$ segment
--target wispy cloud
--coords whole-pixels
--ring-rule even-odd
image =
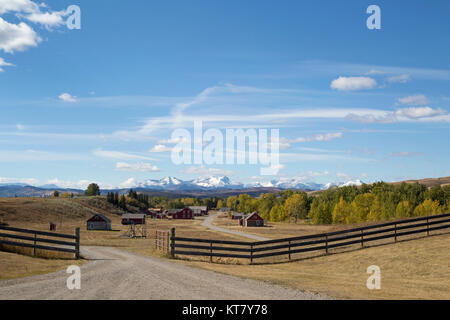
[[[418,105],[424,105],[429,103],[429,101],[426,97],[426,96],[422,94],[417,94],[419,95],[414,95],[401,98],[398,99],[398,104],[403,105],[413,105],[411,106]]]
[[[161,170],[156,166],[149,163],[142,162],[134,163],[117,162],[115,166],[116,170],[121,171],[131,171],[152,172],[157,172]]]
[[[137,160],[135,159],[142,160],[156,160],[154,159],[146,156],[118,151],[111,151],[107,150],[97,149],[92,152],[94,156],[105,158],[120,160]]]

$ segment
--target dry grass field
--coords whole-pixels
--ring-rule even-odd
[[[197,267],[237,276],[272,282],[290,287],[316,292],[340,299],[450,299],[450,234],[446,234],[399,242],[394,244],[375,246],[364,249],[356,249],[344,253],[332,254],[286,263],[252,265],[238,264],[234,265],[193,261],[178,261]],[[366,286],[366,282],[369,275],[366,271],[369,265],[378,265],[381,270],[381,290],[369,290]]]
[[[233,220],[225,214],[218,216],[213,222],[214,225],[232,230],[260,236],[271,239],[285,238],[319,233],[342,229],[342,226],[330,225],[316,225],[300,223],[296,224],[284,222],[275,222],[265,221],[265,227],[243,227],[238,225],[238,220]],[[212,215],[215,212],[211,212]]]
[[[130,239],[126,237],[127,228],[121,224],[120,216],[122,212],[106,202],[104,198],[96,197],[91,198],[84,197],[71,199],[53,198],[0,198],[0,217],[2,221],[13,227],[45,231],[49,231],[49,221],[57,224],[57,233],[74,234],[75,228],[80,227],[80,246],[93,245],[118,247],[138,253],[148,255],[165,256],[155,249],[155,230],[168,230],[175,226],[178,236],[236,240],[243,240],[239,237],[217,233],[200,226],[201,219],[189,220],[164,220],[154,219],[147,222],[147,238]],[[4,249],[21,253],[17,254],[0,252],[0,279],[14,278],[60,270],[74,263],[73,254],[53,252],[42,250],[37,250],[37,257],[32,257],[32,249],[19,247],[4,246]],[[96,213],[101,213],[112,220],[112,231],[86,231],[86,220]],[[82,263],[82,259],[76,263]]]
[[[450,233],[445,235],[426,237],[392,244],[391,240],[371,244],[370,248],[360,250],[358,246],[345,248],[343,253],[336,249],[326,256],[321,253],[315,253],[315,258],[307,255],[292,256],[298,261],[286,263],[287,259],[264,260],[270,264],[261,264],[258,259],[254,265],[249,265],[247,261],[214,258],[214,263],[207,262],[208,258],[176,259],[172,261],[228,274],[278,283],[287,286],[322,293],[333,297],[349,299],[450,299]],[[146,255],[166,256],[155,249],[155,230],[167,230],[175,226],[177,236],[227,240],[250,241],[240,237],[209,230],[201,226],[202,218],[191,220],[148,220],[147,227],[148,238],[144,239],[130,239],[125,237],[126,227],[121,225],[119,211],[100,198],[48,199],[17,198],[13,199],[0,199],[0,218],[11,226],[40,230],[48,230],[50,220],[57,224],[57,232],[73,234],[75,227],[81,227],[81,245],[113,246]],[[0,280],[61,270],[74,263],[80,264],[85,261],[67,260],[55,257],[39,258],[4,252],[0,252]],[[225,217],[218,217],[214,223],[222,227],[263,236],[269,238],[280,238],[325,232],[343,228],[338,226],[319,226],[303,224],[269,223],[265,228],[244,228],[237,226],[237,222]],[[112,228],[118,231],[86,231],[86,221],[95,211],[104,214],[112,220]],[[382,282],[381,290],[370,291],[366,287],[366,268],[370,265],[377,265],[381,268]]]

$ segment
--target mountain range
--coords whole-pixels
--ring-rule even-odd
[[[343,186],[354,185],[358,186],[362,184],[361,180],[350,181],[339,183],[334,183],[320,184],[312,182],[307,182],[297,178],[283,178],[262,182],[252,182],[245,184],[232,181],[228,176],[212,176],[190,180],[183,180],[170,176],[157,180],[149,179],[124,187],[101,191],[104,193],[112,191],[117,191],[121,193],[125,193],[131,188],[135,189],[141,192],[146,192],[163,195],[174,195],[175,192],[179,195],[199,195],[210,196],[214,192],[221,194],[237,194],[249,191],[248,192],[257,194],[262,191],[268,192],[287,189],[292,189],[308,191],[324,190],[334,186],[338,187]],[[54,184],[50,184],[38,186],[33,186],[17,183],[15,184],[0,184],[0,197],[29,196],[48,196],[52,195],[54,190],[78,194],[84,192],[84,190],[78,189],[70,189],[62,188]]]

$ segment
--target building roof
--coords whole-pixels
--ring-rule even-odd
[[[258,217],[260,217],[262,219],[259,215],[257,211],[253,212],[244,216],[243,217],[244,220],[247,220],[251,217],[255,215],[258,215]]]
[[[144,219],[146,215],[147,214],[136,214],[126,213],[128,214],[124,214],[120,217],[123,219]]]
[[[241,212],[235,212],[234,211],[233,216],[245,216],[245,214]]]
[[[195,210],[207,210],[207,206],[189,206],[190,209]]]
[[[105,216],[101,214],[94,214],[92,217],[87,220],[88,221],[92,220],[93,218],[97,216],[99,217],[103,220],[109,223],[111,223],[111,220]]]

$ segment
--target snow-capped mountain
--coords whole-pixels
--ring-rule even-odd
[[[148,179],[140,183],[137,183],[132,187],[141,188],[163,190],[190,190],[213,189],[234,189],[257,188],[268,188],[291,189],[314,190],[325,190],[331,187],[353,186],[358,186],[363,183],[359,180],[337,183],[332,183],[322,184],[306,181],[304,179],[294,178],[286,178],[284,177],[268,181],[257,181],[245,184],[232,181],[228,176],[210,176],[207,177],[184,181],[175,177],[167,177],[157,180]]]
[[[278,180],[272,180],[263,182],[261,181],[252,183],[247,186],[254,187],[271,187],[283,189],[290,189],[288,188],[297,189],[302,189],[319,190],[323,185],[312,182],[307,182],[302,179],[290,178],[281,178]]]
[[[227,176],[209,176],[211,177],[195,179],[189,182],[193,185],[206,188],[242,188],[243,184],[239,183],[235,183],[230,180]]]
[[[121,185],[116,189],[124,189],[135,188],[159,191],[200,191],[231,190],[241,190],[259,188],[297,189],[302,190],[325,190],[331,187],[356,186],[360,186],[363,182],[358,180],[336,183],[321,184],[304,180],[300,178],[293,178],[281,177],[277,179],[269,180],[253,181],[245,184],[240,182],[232,181],[228,176],[212,176],[199,178],[191,180],[183,180],[170,176],[158,180],[154,179],[148,179],[138,183],[134,178],[131,178]],[[44,193],[50,190],[69,190],[60,187],[54,184],[43,185],[38,187],[9,184],[5,187],[0,184],[0,188],[15,188],[12,192],[17,193],[17,188],[26,188],[26,187],[43,190]],[[69,189],[74,192],[83,192],[83,190]]]

